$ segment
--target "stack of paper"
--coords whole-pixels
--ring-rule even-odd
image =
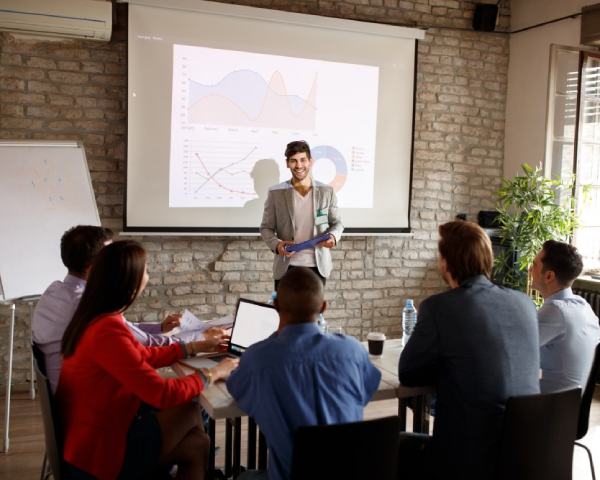
[[[174,336],[186,342],[196,341],[204,339],[203,332],[209,328],[216,327],[227,329],[231,328],[233,324],[233,315],[228,315],[217,319],[206,321],[198,318],[188,310],[185,310],[180,320],[180,326],[168,332],[168,335]]]

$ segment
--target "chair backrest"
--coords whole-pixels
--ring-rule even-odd
[[[338,478],[346,480],[361,479],[396,480],[397,476],[397,462],[400,425],[398,416],[352,423],[301,427],[296,431],[294,438],[294,448],[291,475],[292,480],[328,480]]]
[[[600,343],[596,346],[594,358],[588,378],[581,400],[577,433],[576,439],[580,439],[585,436],[588,430],[590,409],[593,398],[597,377],[600,370]]]
[[[32,349],[34,358],[34,366],[43,421],[46,451],[47,458],[50,465],[54,480],[61,480],[62,468],[62,437],[54,398],[49,381],[45,374],[45,365],[43,352],[35,345],[32,345]]]
[[[511,397],[506,404],[497,475],[497,480],[570,480],[572,476],[573,445],[577,428],[579,406],[581,395],[581,388],[556,393]]]
[[[45,362],[45,358],[44,354],[40,348],[34,343],[31,344],[32,354],[34,359],[34,363],[39,369],[41,373],[45,376],[47,375],[46,367]]]

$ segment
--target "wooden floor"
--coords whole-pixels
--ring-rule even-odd
[[[10,433],[10,446],[8,454],[0,454],[0,479],[13,480],[11,479],[28,480],[39,479],[44,449],[43,429],[38,400],[30,400],[28,392],[17,392],[13,394]],[[600,469],[600,389],[597,389],[596,396],[592,407],[589,433],[582,441],[593,451],[595,465]],[[365,412],[365,418],[374,418],[397,414],[397,402],[392,400],[372,403],[368,406]],[[589,480],[591,476],[587,457],[581,448],[575,447],[573,476],[574,480]],[[217,445],[224,445],[224,431],[223,422],[219,422],[217,430]],[[219,449],[216,461],[218,466],[223,464],[223,449]],[[245,459],[245,445],[243,441],[242,446],[242,459]],[[3,398],[0,404],[3,408],[4,402]]]

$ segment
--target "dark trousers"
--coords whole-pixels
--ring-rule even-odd
[[[317,275],[321,280],[324,287],[326,284],[326,278],[321,275],[317,267],[305,267],[310,269],[317,274]],[[277,291],[278,283],[279,285],[279,280],[275,280],[274,283],[274,290]],[[298,267],[294,266],[288,266],[288,271],[295,268],[299,268]]]
[[[426,434],[408,433],[400,433],[398,452],[398,465],[399,479],[408,479],[431,480],[434,478],[432,446],[432,437]]]

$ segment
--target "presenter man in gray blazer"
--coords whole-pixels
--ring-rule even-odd
[[[262,238],[274,253],[273,273],[276,287],[279,280],[290,267],[301,266],[313,269],[324,283],[332,269],[332,260],[330,250],[340,241],[343,228],[337,206],[337,198],[332,187],[313,180],[311,172],[314,161],[311,154],[309,145],[303,141],[293,141],[287,145],[285,152],[286,164],[292,175],[291,179],[270,188],[264,209],[260,230]],[[292,253],[286,251],[285,246],[311,239],[327,232],[330,237],[315,247]]]

